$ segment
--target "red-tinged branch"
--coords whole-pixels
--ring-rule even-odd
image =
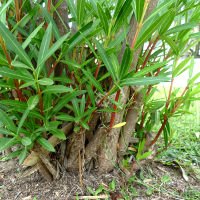
[[[48,13],[50,13],[51,1],[52,0],[48,0],[47,9]]]
[[[142,67],[140,68],[142,69],[146,66],[147,62],[148,61],[150,56],[152,52],[155,47],[155,46],[157,43],[159,39],[159,35],[154,42],[151,48],[146,57],[144,62],[143,63]]]
[[[139,32],[141,28],[140,29],[139,25],[138,23],[137,28],[133,41],[131,47],[131,51],[134,47],[139,34]]]
[[[116,112],[114,112],[113,112],[111,116],[111,119],[110,124],[108,130],[109,132],[112,128],[115,120]],[[115,98],[115,101],[118,102],[121,90],[118,90]],[[117,105],[114,105],[113,107],[113,111],[114,109],[116,111],[117,107]]]
[[[52,0],[48,0],[47,7],[47,12],[50,13],[51,1]],[[46,21],[45,26],[45,31],[47,29],[48,23]]]
[[[156,143],[156,142],[160,136],[168,120],[168,118],[166,114],[164,116],[164,120],[162,125],[156,136],[152,142],[151,142],[150,146],[151,146]],[[174,107],[170,113],[170,114],[174,114],[176,110],[177,110],[180,105],[180,102],[182,98],[185,94],[186,92],[189,88],[189,86],[186,86],[186,87],[182,93],[179,99],[174,106]]]
[[[5,55],[7,59],[9,65],[12,70],[14,70],[14,68],[11,63],[11,59],[6,48],[3,38],[0,36],[1,48],[2,46]],[[19,84],[18,80],[14,80],[15,86],[17,90],[17,94],[19,99],[21,100],[19,101],[25,101],[24,97],[23,97],[21,89],[19,88]]]
[[[12,28],[8,20],[8,12],[6,12],[6,19],[8,26],[8,27],[11,32]],[[8,10],[8,9],[7,8],[7,10]]]
[[[165,118],[163,123],[161,127],[153,141],[152,141],[150,145],[151,147],[154,143],[155,145],[156,140],[157,141],[161,134],[168,120],[167,116],[165,114]]]
[[[23,16],[23,6],[22,8],[23,4],[23,0],[20,0],[20,17],[22,20]]]
[[[49,78],[54,70],[55,70],[56,65],[57,67],[58,61],[59,60],[56,60],[53,66],[47,76],[47,78]]]
[[[15,0],[15,11],[17,23],[19,23],[20,19],[20,15],[19,6],[19,1],[17,0]],[[18,32],[18,40],[21,44],[22,42],[22,36],[20,32]]]
[[[181,98],[185,95],[186,91],[189,89],[189,86],[186,86],[179,99],[176,103],[172,111],[171,110],[171,114],[172,114],[176,111],[180,104]]]

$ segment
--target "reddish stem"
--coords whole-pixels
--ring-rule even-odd
[[[47,76],[48,79],[52,73],[57,65],[58,63],[58,61],[56,60],[53,66]]]
[[[157,43],[159,39],[159,35],[154,42],[149,52],[148,53],[148,54],[144,62],[143,63],[142,67],[140,68],[143,69],[145,67],[148,60],[152,52],[155,47],[155,46]]]
[[[108,130],[109,132],[111,130],[115,120],[116,112],[112,112],[110,124]],[[118,90],[115,98],[115,101],[118,102],[120,94],[120,92],[122,91]],[[117,108],[117,105],[114,104],[113,109],[114,110],[118,109]]]
[[[15,0],[15,11],[17,23],[20,21],[20,17],[19,4],[18,0]],[[18,40],[21,44],[22,42],[22,36],[20,32],[18,32]]]
[[[139,34],[140,28],[138,23],[137,28],[133,41],[131,47],[131,51],[134,47]]]
[[[14,70],[14,68],[11,63],[11,59],[9,55],[4,42],[2,37],[0,35],[0,39],[1,45],[3,49],[3,50],[8,62],[11,69]],[[24,97],[23,97],[21,89],[19,88],[19,84],[18,80],[14,80],[15,86],[17,90],[17,94],[19,99],[21,100],[19,101],[25,101]]]
[[[154,139],[151,143],[150,146],[152,146],[157,141],[161,134],[168,120],[168,118],[166,114],[164,116],[164,121],[159,131]],[[186,87],[181,95],[179,99],[176,103],[174,107],[170,113],[172,114],[177,110],[180,105],[181,98],[185,95],[186,92],[189,88],[189,86],[186,86]]]

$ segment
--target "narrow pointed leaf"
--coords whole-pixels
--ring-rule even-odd
[[[39,144],[49,151],[54,152],[55,152],[55,150],[53,146],[52,146],[50,142],[49,144],[49,141],[44,138],[40,136],[41,137],[39,137],[36,139]]]
[[[0,109],[0,117],[1,123],[5,126],[10,130],[15,131],[16,130],[16,126],[15,125],[8,115],[4,111]]]
[[[45,78],[38,80],[38,83],[41,85],[53,85],[54,81],[52,79],[48,78]]]
[[[62,85],[51,85],[53,86],[48,86],[44,91],[43,89],[43,93],[56,93],[54,94],[58,93],[56,94],[60,93],[73,92],[73,89]]]
[[[189,23],[185,23],[174,27],[168,30],[165,34],[166,35],[173,34],[174,33],[178,33],[178,32],[186,30],[191,29],[197,26],[199,24],[196,22],[187,22]]]
[[[18,140],[14,137],[15,138],[6,138],[2,137],[4,138],[0,138],[0,151],[4,150],[10,147],[14,146],[14,145],[19,143],[19,141],[16,141]]]
[[[143,12],[145,1],[146,0],[138,0],[140,1],[136,0],[136,11],[135,9],[136,14],[136,18],[138,23],[140,23]]]
[[[50,129],[49,132],[56,136],[58,138],[64,140],[66,140],[66,136],[65,135],[61,130],[57,129]]]
[[[55,35],[56,40],[60,40],[59,39],[61,36],[57,26],[51,15],[48,13],[46,8],[45,8],[41,5],[40,4],[40,8],[48,24],[51,23],[52,23],[53,29],[52,29],[54,37]]]
[[[24,49],[29,45],[31,41],[37,34],[44,24],[44,22],[42,23],[28,36],[24,42],[23,41],[22,48]]]
[[[97,47],[97,49],[101,57],[101,58],[103,61],[106,67],[112,78],[115,83],[117,78],[116,73],[112,64],[111,59],[110,59],[102,45],[103,44],[100,44],[95,38],[95,43]]]
[[[120,83],[120,85],[121,87],[126,86],[144,85],[150,85],[157,84],[161,82],[169,82],[170,80],[170,78],[166,77],[162,77],[159,76],[155,77],[151,77],[135,78],[129,78],[123,79]]]
[[[7,44],[8,44],[11,49],[12,47],[12,51],[16,53],[23,62],[32,68],[33,68],[31,61],[27,54],[19,43],[16,39],[11,33],[4,25],[0,20],[0,34],[4,39],[6,43]]]
[[[83,4],[85,4],[85,0],[77,0],[77,22],[79,27],[81,27],[81,25],[82,25],[85,13],[84,12],[85,5]]]
[[[104,29],[105,34],[108,35],[109,26],[108,23],[108,19],[106,15],[103,10],[103,9],[99,3],[97,3],[98,14]]]
[[[39,102],[39,95],[34,95],[36,96],[31,96],[28,100],[27,105],[28,103],[28,109],[31,110],[35,108]]]
[[[0,75],[4,76],[5,77],[11,78],[12,79],[16,79],[28,81],[32,81],[35,79],[32,79],[27,76],[26,76],[18,71],[14,70],[9,69],[11,68],[5,67],[1,67],[0,70]]]
[[[69,35],[69,33],[63,36],[58,40],[57,41],[57,42],[53,44],[46,54],[40,62],[40,64],[39,62],[36,70],[37,72],[37,75],[39,75],[41,71],[44,64],[51,55],[52,57],[52,55],[56,50],[60,48],[63,43],[67,38]]]
[[[43,37],[39,52],[38,57],[37,64],[41,62],[41,61],[45,56],[47,53],[48,52],[51,39],[52,31],[52,23],[51,23],[49,24],[48,25],[48,26]]]
[[[67,114],[62,114],[64,115],[60,115],[56,116],[56,119],[66,121],[73,121],[71,122],[75,121],[75,118],[74,117]]]
[[[97,90],[103,94],[104,94],[103,90],[100,83],[96,80],[89,70],[87,71],[83,69],[82,70],[83,72],[86,77],[88,78],[89,82],[90,82],[94,85]]]

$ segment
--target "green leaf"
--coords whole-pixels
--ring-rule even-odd
[[[87,186],[86,187],[88,191],[91,195],[95,196],[95,193],[91,187]]]
[[[168,30],[165,34],[166,35],[167,35],[180,32],[181,31],[191,29],[197,26],[199,24],[196,22],[187,22],[189,23],[185,23],[174,27]]]
[[[39,95],[34,95],[36,96],[31,96],[28,100],[27,105],[28,103],[28,109],[31,110],[35,108],[39,102]]]
[[[103,10],[103,9],[99,3],[97,1],[97,5],[98,13],[99,17],[104,29],[105,34],[108,35],[109,27],[108,23],[108,19],[106,15]]]
[[[13,133],[12,132],[1,127],[0,128],[0,132],[1,134],[13,136]],[[1,122],[1,121],[0,120],[0,122]]]
[[[53,53],[60,48],[63,43],[67,38],[70,34],[70,33],[67,34],[59,38],[56,43],[54,43],[43,58],[40,62],[41,63],[36,63],[38,64],[37,67],[36,72],[37,70],[37,75],[39,75],[41,71],[44,64],[49,57],[52,56]]]
[[[86,37],[92,32],[93,28],[92,29],[93,22],[90,22],[83,27],[70,38],[68,42],[69,44],[69,50],[71,50],[76,46],[82,42],[82,41],[86,39],[82,36],[84,35]]]
[[[45,78],[38,80],[38,83],[41,85],[53,85],[54,81],[52,79],[48,78]]]
[[[66,59],[61,61],[61,62],[70,66],[80,69],[81,67],[81,65],[76,62],[75,62],[70,59],[64,58]]]
[[[12,63],[11,64],[15,67],[20,68],[31,69],[32,71],[32,68],[23,63],[22,63],[18,61],[12,61]]]
[[[124,21],[126,21],[129,15],[132,11],[132,0],[126,0],[122,7],[121,8],[117,16],[117,18],[115,22],[114,26],[112,30],[112,32],[117,33],[124,23]]]
[[[131,51],[129,46],[127,46],[124,52],[123,58],[121,64],[119,71],[119,79],[123,78],[127,73],[130,67],[130,59],[132,58],[131,55]]]
[[[52,23],[48,24],[48,26],[43,37],[40,48],[38,55],[37,65],[39,65],[39,64],[43,58],[44,58],[47,53],[48,52],[51,39],[52,31]]]
[[[179,71],[183,69],[191,59],[191,57],[189,57],[185,59],[174,69],[173,73],[173,77],[175,77],[179,72]]]
[[[103,186],[101,186],[103,185],[99,186],[95,193],[95,197],[96,196],[103,191]]]
[[[30,138],[28,137],[23,137],[21,141],[22,145],[27,146],[29,146],[32,142]]]
[[[75,118],[80,116],[80,111],[79,107],[78,100],[77,98],[73,98],[72,100],[74,115],[75,113]]]
[[[57,129],[50,129],[49,132],[56,136],[58,138],[64,140],[66,140],[66,136],[65,135],[61,130]]]
[[[4,7],[2,8],[1,6],[0,14],[0,18],[2,14],[3,14],[7,7],[9,7],[9,6],[12,2],[14,0],[10,0],[3,6],[2,4],[0,5]]]
[[[97,49],[106,67],[112,78],[115,83],[117,78],[116,73],[112,64],[111,59],[110,59],[102,45],[103,44],[100,44],[95,38],[95,43],[97,47]]]
[[[189,35],[190,38],[200,38],[200,32],[196,33],[194,33]]]
[[[54,152],[55,152],[55,150],[53,146],[50,144],[52,143],[48,143],[50,142],[44,138],[40,136],[36,139],[39,144],[49,151]]]
[[[31,41],[37,34],[42,27],[43,27],[44,23],[45,22],[42,23],[28,36],[24,42],[23,41],[22,48],[24,49],[29,45]]]
[[[86,77],[88,78],[89,82],[90,82],[95,86],[97,90],[103,94],[104,94],[103,90],[100,83],[96,80],[89,70],[85,71],[87,70],[82,69],[83,72]]]
[[[16,131],[16,127],[14,123],[4,111],[0,109],[0,122],[10,130],[15,131]]]
[[[16,134],[18,135],[20,131],[20,130],[24,123],[30,111],[28,107],[23,114],[18,125],[17,132]]]
[[[56,116],[56,119],[66,121],[75,121],[75,118],[74,117],[67,114],[62,114],[64,115],[60,115]]]
[[[16,157],[20,155],[23,149],[20,149],[11,153],[6,156],[6,159],[11,159]]]
[[[17,69],[13,70],[7,67],[0,67],[0,75],[4,76],[5,77],[11,78],[12,79],[16,79],[28,81],[31,81],[35,80],[33,78],[31,79],[30,77],[26,76],[19,71],[15,70]]]
[[[152,151],[148,151],[150,152],[147,152],[139,156],[137,160],[142,160],[146,158],[151,155]]]
[[[20,89],[23,88],[30,86],[36,87],[35,83],[35,79],[34,81],[30,81],[20,86]]]
[[[175,9],[173,8],[169,10],[168,13],[168,18],[165,19],[165,23],[164,21],[163,24],[160,29],[159,32],[159,34],[160,36],[164,34],[169,28],[173,22],[176,15]]]
[[[82,24],[84,19],[85,13],[84,12],[85,4],[85,0],[77,0],[77,22],[79,27],[81,27]]]
[[[18,42],[16,39],[11,33],[4,25],[0,20],[0,33],[4,39],[6,43],[7,44],[8,44],[11,49],[12,47],[12,51],[16,53],[22,61],[33,69],[34,69],[33,67],[30,59],[22,47]]]
[[[58,39],[59,41],[59,39],[61,36],[58,28],[55,22],[52,17],[48,12],[46,8],[45,8],[41,5],[40,4],[40,8],[48,24],[52,23],[53,29],[52,30],[54,35],[57,41]]]
[[[0,151],[4,150],[15,145],[16,144],[20,143],[19,142],[15,137],[13,138],[6,138],[2,137],[4,138],[0,138]]]
[[[144,26],[140,34],[139,35],[135,45],[134,49],[137,49],[139,47],[151,37],[154,32],[158,30],[158,29],[165,21],[169,16],[171,14],[168,12],[169,13],[165,13],[159,17],[147,27]]]
[[[51,86],[47,86],[47,87],[44,91],[43,89],[43,93],[48,93],[46,92],[51,93],[56,93],[54,94],[69,92],[73,92],[73,89],[62,85],[53,85]]]
[[[163,62],[154,64],[154,65],[146,67],[140,71],[139,71],[135,73],[134,73],[132,77],[141,77],[148,74],[150,72],[152,72],[160,67],[164,67],[169,61],[165,61]]]
[[[115,185],[115,180],[113,178],[112,182],[109,183],[109,189],[111,190],[115,190],[116,186]]]
[[[145,0],[138,0],[140,1],[136,0],[135,3],[136,1],[136,11],[135,9],[136,14],[136,18],[138,23],[140,23],[142,15],[143,15],[143,11],[145,2]]]
[[[136,78],[138,77],[134,78],[126,78],[121,81],[120,84],[121,87],[126,86],[142,85],[150,85],[157,84],[161,82],[169,82],[171,78],[158,76],[156,77],[146,77]]]
[[[166,43],[170,46],[173,51],[174,51],[175,55],[178,55],[179,51],[179,49],[175,42],[169,37],[164,35],[161,37],[164,41],[165,40]]]
[[[172,180],[171,176],[170,178],[168,174],[166,174],[162,177],[161,182],[165,184],[166,183]]]
[[[120,11],[123,4],[124,4],[124,0],[118,0],[117,3],[114,14],[113,18],[116,18]]]
[[[75,97],[85,93],[85,91],[83,90],[81,91],[74,91],[71,93],[67,94],[61,98],[60,99],[60,100],[57,104],[53,109],[50,116],[49,117],[53,116],[55,114],[59,111],[65,106],[66,106],[69,101],[70,101]]]
[[[21,152],[19,158],[19,165],[21,165],[26,157],[27,151],[27,150],[25,147]]]
[[[95,97],[92,87],[88,84],[86,84],[86,88],[91,101],[93,106],[97,105],[96,104],[95,101]]]

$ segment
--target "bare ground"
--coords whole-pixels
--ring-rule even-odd
[[[200,199],[200,183],[198,179],[192,174],[188,175],[189,181],[185,181],[181,173],[180,169],[174,166],[166,166],[160,163],[152,163],[142,170],[136,173],[137,178],[131,181],[125,183],[125,177],[116,168],[112,173],[101,175],[99,175],[94,172],[89,173],[85,172],[83,174],[83,187],[80,186],[79,177],[78,173],[63,172],[60,179],[48,182],[37,172],[23,179],[19,178],[20,174],[24,170],[19,168],[17,161],[7,161],[9,162],[0,162],[0,200],[33,200],[34,196],[38,200],[74,200],[78,194],[79,197],[86,196],[92,196],[85,187],[88,186],[96,190],[101,184],[108,191],[110,195],[109,199],[117,199],[117,197],[121,197],[121,199],[125,199],[125,197],[122,198],[123,191],[127,194],[127,199],[145,200],[150,199],[148,200],[186,199]],[[109,191],[108,185],[114,178],[116,187],[113,191]],[[195,190],[199,192],[192,196],[187,197],[186,192]],[[167,183],[162,183],[161,179],[165,175],[171,178]],[[97,195],[105,195],[105,193],[103,192]],[[15,167],[13,169],[13,162]],[[150,192],[150,195],[146,194]]]

